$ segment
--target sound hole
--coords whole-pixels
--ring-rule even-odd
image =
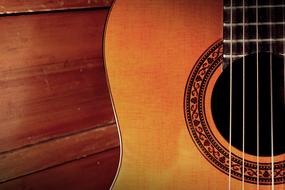
[[[259,136],[259,156],[271,156],[271,126],[270,85],[270,53],[259,53],[259,84],[257,84],[256,54],[246,56],[245,61],[245,135],[245,152],[253,155],[257,155],[257,135]],[[284,61],[282,56],[273,55],[272,55],[273,99],[273,123],[274,155],[279,155],[285,152],[285,145],[284,136],[285,132],[284,119],[285,115],[284,106]],[[211,106],[214,120],[218,129],[223,137],[229,141],[230,95],[230,67],[227,67],[220,76],[215,84],[212,96]],[[243,143],[242,144],[243,134],[243,60],[239,59],[233,63],[232,88],[232,146],[242,151]],[[257,85],[259,90],[259,134],[257,134]]]

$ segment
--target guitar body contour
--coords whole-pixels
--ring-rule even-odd
[[[232,190],[240,190],[242,186],[242,180],[234,176],[230,178],[226,172],[219,168],[202,153],[197,142],[190,132],[192,127],[188,124],[185,97],[187,93],[187,87],[192,84],[189,80],[194,73],[190,74],[194,68],[198,67],[196,63],[204,57],[210,56],[217,64],[208,80],[204,90],[204,105],[209,105],[214,84],[222,71],[220,55],[222,44],[218,42],[223,38],[223,0],[204,0],[198,1],[180,0],[176,1],[170,0],[134,0],[130,1],[118,0],[114,4],[107,23],[104,48],[106,69],[121,138],[121,161],[118,171],[118,175],[114,183],[114,189],[197,189],[214,189],[219,190],[228,189],[230,180]],[[217,139],[223,147],[227,147],[227,143],[217,131],[211,115],[211,111],[209,106],[205,106],[204,110],[207,120]],[[245,182],[245,189],[256,189],[256,184],[252,182]],[[284,183],[275,185],[275,190],[284,189]],[[271,189],[271,185],[260,185],[260,190]],[[239,156],[239,151],[233,148],[233,152]],[[284,154],[275,159],[284,160]],[[254,161],[254,157],[248,155],[247,159]]]

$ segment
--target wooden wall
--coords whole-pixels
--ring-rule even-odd
[[[0,0],[0,131],[0,190],[29,189],[56,189],[108,189],[115,175],[119,160],[119,141],[111,104],[106,84],[102,52],[102,41],[104,26],[112,1],[104,0]]]

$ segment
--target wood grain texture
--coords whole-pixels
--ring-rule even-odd
[[[113,180],[118,163],[119,157],[119,147],[111,150],[98,154],[91,156],[69,163],[37,173],[20,178],[0,185],[0,189],[7,190],[21,190],[25,189],[44,190],[51,190],[49,189],[58,190],[66,189],[73,190],[108,190]]]
[[[42,14],[24,14],[0,17],[0,26],[6,30],[0,30],[0,92],[0,128],[2,132],[0,136],[0,189],[108,189],[112,182],[117,169],[119,158],[119,142],[117,129],[114,123],[114,117],[104,71],[102,53],[102,42],[104,27],[109,8],[75,11],[53,12]],[[2,1],[0,5],[6,5],[3,13],[40,11],[100,7],[106,7],[112,1]]]
[[[117,0],[112,9],[106,30],[105,61],[115,108],[122,137],[122,164],[114,189],[148,189],[223,190],[227,189],[236,190],[242,189],[242,181],[232,178],[220,171],[205,159],[192,140],[185,122],[184,111],[184,100],[185,88],[190,72],[199,72],[192,70],[199,57],[217,40],[222,39],[223,19],[223,0],[216,1],[208,0],[195,1],[181,0],[176,1],[168,0],[147,1],[133,0],[129,1]],[[212,144],[208,150],[213,152],[212,157],[219,155]],[[256,189],[256,184],[246,183],[245,189]],[[269,190],[271,186],[262,185],[259,190]],[[285,189],[283,185],[276,185],[275,190]],[[196,90],[201,91],[199,83],[195,83]],[[202,134],[196,138],[203,138],[207,135]],[[198,127],[194,129],[200,134]],[[199,127],[204,128],[199,121]],[[197,77],[196,81],[203,80]],[[194,115],[193,120],[199,117]],[[210,99],[211,95],[204,98]],[[211,106],[207,104],[206,109]],[[192,106],[193,110],[198,109]],[[193,90],[193,94],[198,93]]]
[[[10,153],[2,154],[0,156],[0,183],[11,179],[16,178],[48,168],[67,162],[84,157],[110,149],[114,148],[119,146],[118,135],[117,129],[115,125],[106,126],[97,129],[97,128],[73,135],[70,135],[66,137],[53,140],[25,148]]]
[[[222,185],[216,188],[216,184],[222,184],[228,177],[217,170],[202,156],[193,143],[190,136],[185,123],[183,105],[185,86],[192,67],[204,51],[214,42],[222,37],[222,1],[214,1],[208,0],[198,1],[178,0],[180,1],[163,0],[153,1],[149,0],[143,2],[139,0],[127,1],[116,0],[110,15],[106,31],[105,61],[115,108],[122,136],[122,165],[114,189],[186,189],[216,189],[223,190]],[[218,176],[214,180],[210,180],[211,176]],[[227,186],[226,181],[223,185]]]
[[[18,13],[39,12],[44,12],[58,10],[76,9],[89,8],[95,8],[110,7],[113,1],[114,0],[52,0],[54,1],[46,0],[36,0],[38,1],[30,0],[0,0],[0,14],[9,14]]]
[[[0,118],[1,128],[0,141],[0,152],[9,151],[37,143],[98,126],[114,122],[113,113],[105,79],[102,56],[102,38],[105,20],[109,9],[105,10],[70,12],[47,14],[0,17],[0,25],[4,30],[0,30],[0,66],[0,88],[1,94],[0,105],[1,111]]]

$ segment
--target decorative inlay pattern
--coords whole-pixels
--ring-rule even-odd
[[[229,176],[229,165],[231,165],[231,176],[242,181],[243,163],[243,159],[235,154],[231,153],[231,164],[229,164],[229,150],[222,145],[215,137],[211,130],[211,126],[209,126],[205,112],[205,93],[210,79],[214,72],[223,62],[223,45],[221,40],[212,45],[200,58],[195,65],[188,79],[185,91],[184,106],[185,118],[189,132],[195,144],[206,159],[217,168]],[[245,159],[244,166],[244,177],[246,182],[253,183],[257,183],[257,174],[259,177],[259,184],[266,185],[272,185],[272,172],[271,163],[259,163],[259,173],[257,173],[257,163]],[[285,161],[284,161],[274,163],[274,184],[280,184],[285,183]]]

